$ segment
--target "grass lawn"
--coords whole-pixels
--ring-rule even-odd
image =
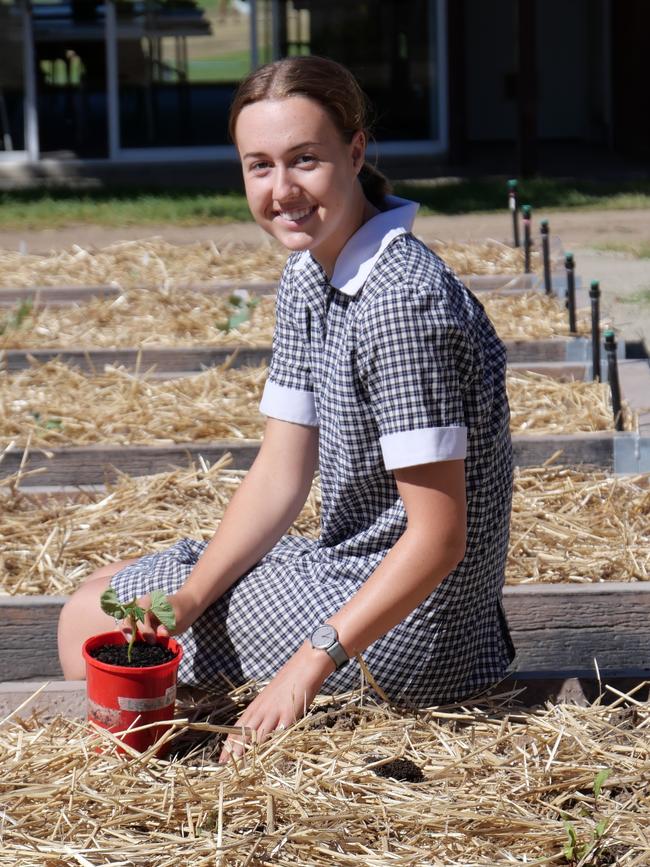
[[[244,196],[240,192],[210,193],[196,190],[108,189],[75,190],[51,188],[9,191],[0,191],[0,229],[53,228],[80,223],[114,226],[157,224],[196,225],[210,223],[249,220],[250,216]],[[548,212],[554,209],[591,209],[612,210],[634,208],[650,208],[650,180],[611,184],[539,178],[520,183],[519,201]],[[505,180],[442,180],[395,183],[395,193],[422,202],[421,214],[455,214],[488,212],[506,210],[507,198]],[[648,252],[645,247],[635,254],[646,257]]]

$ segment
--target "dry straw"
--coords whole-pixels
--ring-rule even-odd
[[[219,248],[214,242],[208,241],[179,245],[155,237],[119,242],[100,249],[86,248],[76,245],[66,250],[53,250],[43,255],[28,255],[0,249],[0,287],[111,285],[127,289],[145,286],[166,288],[224,281],[274,281],[279,277],[288,253],[278,245],[269,241],[254,247],[230,243]],[[436,241],[430,246],[459,274],[523,273],[523,252],[496,241],[462,243]],[[539,266],[539,253],[533,253],[532,263],[535,268]]]
[[[424,865],[504,867],[508,864],[647,867],[650,862],[650,821],[648,777],[650,771],[649,706],[631,695],[606,707],[604,697],[591,706],[549,705],[534,711],[517,705],[511,692],[490,701],[414,712],[376,703],[362,689],[334,698],[320,697],[307,717],[252,748],[238,766],[217,764],[225,724],[234,722],[243,703],[256,693],[253,684],[179,707],[180,717],[172,727],[172,758],[116,754],[113,737],[79,721],[14,717],[0,727],[0,863],[1,867],[132,865],[136,867],[246,867],[268,863],[306,867],[341,865]],[[394,778],[406,765],[420,782]]]
[[[241,309],[231,296],[169,288],[129,289],[114,299],[98,299],[63,308],[36,306],[24,315],[17,325],[15,311],[4,314],[5,327],[0,327],[0,349],[59,348],[114,348],[168,346],[181,347],[238,345],[270,345],[275,321],[273,296],[262,296],[256,306],[250,308],[248,320],[238,325],[228,328],[229,319]],[[567,312],[557,298],[533,291],[519,295],[489,293],[481,294],[480,299],[502,340],[533,340],[569,336]],[[590,331],[586,311],[578,312],[578,333],[584,335]],[[4,319],[0,310],[0,325]]]
[[[0,490],[0,592],[7,594],[69,594],[93,569],[116,560],[141,555],[173,545],[182,536],[205,540],[211,538],[227,504],[245,472],[227,469],[227,458],[209,468],[194,468],[144,477],[123,476],[105,490],[60,497],[30,494],[28,488],[17,488],[10,478]],[[552,582],[638,581],[650,579],[650,474],[620,478],[601,472],[554,467],[520,469],[516,472],[507,583]],[[319,534],[320,493],[317,479],[306,504],[290,532],[314,538]]]
[[[183,442],[208,442],[223,438],[258,438],[262,435],[264,420],[257,409],[266,377],[266,367],[230,369],[225,365],[191,376],[168,380],[157,380],[133,374],[122,368],[109,368],[92,377],[56,360],[12,374],[0,373],[0,447],[11,441],[23,447],[29,437],[33,447],[77,445],[95,443],[160,445]],[[513,432],[542,434],[610,430],[614,427],[609,386],[600,383],[564,382],[534,372],[508,375],[508,390],[511,406]],[[626,407],[624,413],[625,428],[634,428],[635,418]]]

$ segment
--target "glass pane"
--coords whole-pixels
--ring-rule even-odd
[[[0,0],[0,152],[24,150],[24,86],[23,37],[22,14],[17,2],[7,2],[7,0]]]
[[[227,145],[227,114],[236,85],[251,69],[251,39],[250,4],[241,0],[166,0],[145,0],[145,2],[121,2],[118,6],[118,46],[121,146],[125,148]]]
[[[42,155],[55,154],[60,157],[107,157],[107,118],[105,28],[104,3],[93,0],[36,0],[32,4],[32,13],[36,68],[40,147]]]
[[[285,0],[284,31],[280,49],[283,55],[312,53],[329,57],[346,65],[355,75],[370,98],[376,112],[375,134],[378,140],[438,139],[437,108],[437,93],[432,91],[430,68],[437,69],[435,19],[436,0],[365,0],[361,2],[346,0]]]

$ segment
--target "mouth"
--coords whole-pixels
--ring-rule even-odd
[[[283,210],[275,213],[275,218],[279,217],[285,222],[293,223],[295,225],[300,225],[308,220],[317,210],[317,206],[313,206],[290,210]]]

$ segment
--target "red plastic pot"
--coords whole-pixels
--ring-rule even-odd
[[[92,657],[90,651],[106,644],[126,644],[126,638],[118,631],[92,636],[83,643],[82,652],[86,665],[87,718],[112,732],[122,732],[131,726],[135,727],[173,718],[175,704],[178,667],[182,656],[182,648],[173,638],[159,637],[158,642],[176,654],[174,658],[160,665],[145,667],[132,667],[106,664]],[[145,751],[167,730],[168,726],[152,726],[152,728],[120,735],[120,740],[139,751]],[[163,746],[157,755],[163,755],[169,747]]]

